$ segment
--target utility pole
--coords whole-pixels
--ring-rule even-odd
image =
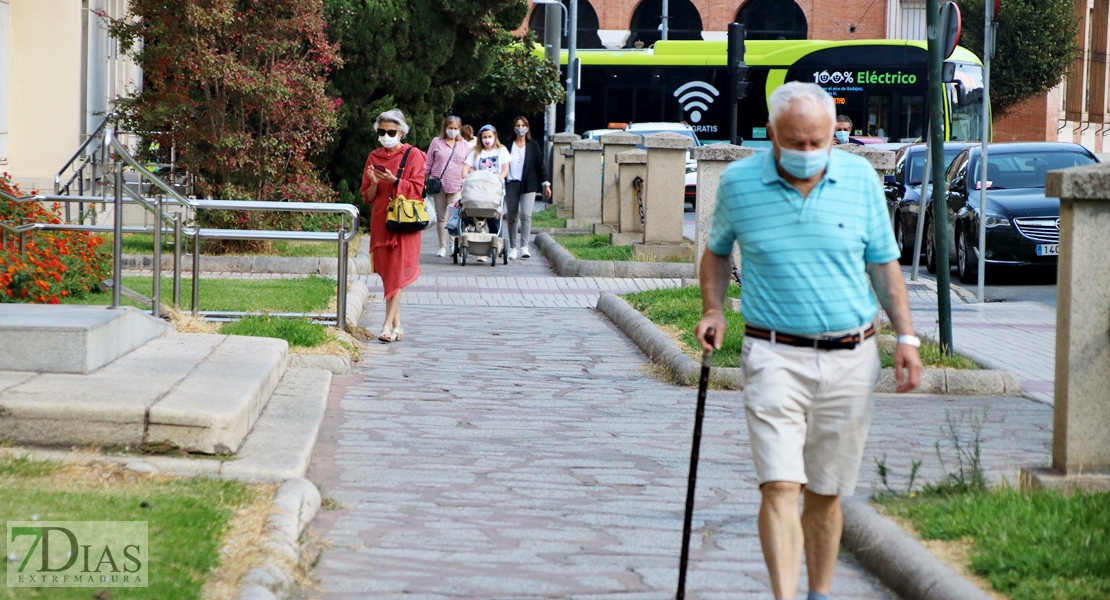
[[[932,199],[935,259],[937,264],[937,282],[939,339],[943,352],[948,355],[953,354],[950,294],[950,268],[947,232],[947,206],[944,152],[944,84],[942,80],[943,47],[939,0],[927,0],[928,63],[929,123],[929,161],[932,172]]]
[[[661,31],[661,40],[668,40],[669,26],[669,0],[662,0]]]
[[[544,51],[545,59],[551,62],[558,71],[560,67],[561,36],[564,28],[563,12],[564,7],[560,4],[544,4]],[[552,178],[553,158],[553,139],[557,131],[556,103],[550,103],[545,110],[545,154],[548,174]]]
[[[745,49],[745,31],[743,25],[736,23],[729,23],[728,28],[727,55],[730,84],[730,104],[731,108],[730,121],[730,144],[738,145],[740,141],[738,133],[738,103],[746,94],[747,85],[746,81],[747,69],[744,59]]]
[[[567,80],[567,87],[565,104],[566,108],[565,121],[565,133],[575,133],[575,121],[576,91],[579,85],[578,76],[578,66],[576,54],[577,46],[578,0],[570,0],[569,5],[568,46]]]
[[[981,125],[981,135],[982,136],[979,217],[977,298],[980,303],[985,302],[985,275],[986,227],[987,201],[986,197],[988,165],[988,144],[990,140],[991,121],[989,96],[990,70],[990,62],[994,52],[995,41],[994,36],[994,21],[998,18],[994,11],[998,0],[985,0],[984,25],[984,47],[983,60],[984,68]]]

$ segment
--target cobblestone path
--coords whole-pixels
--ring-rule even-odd
[[[528,307],[484,307],[478,294],[453,305],[404,305],[405,342],[371,345],[355,375],[334,380],[332,397],[308,476],[342,508],[320,512],[312,526],[332,544],[315,569],[327,598],[486,599],[514,598],[673,599],[696,390],[667,385],[649,377],[644,356],[601,315],[591,308],[550,307],[546,300]],[[710,392],[702,450],[688,598],[740,600],[772,598],[755,528],[758,500],[739,392]],[[880,398],[859,492],[869,493],[875,458],[886,453],[891,466],[903,474],[912,458],[926,458],[925,474],[939,474],[932,448],[946,413],[989,408],[983,435],[987,465],[1001,473],[1046,459],[1051,408],[1023,399],[957,399],[905,396]],[[483,276],[552,278],[541,271],[542,258],[531,258],[525,267],[455,267],[426,254],[423,279]],[[836,599],[895,598],[847,557],[842,557],[833,588]],[[380,299],[363,318],[363,325],[376,332],[384,312]],[[574,288],[545,281],[537,289]],[[452,294],[427,288],[423,294]]]

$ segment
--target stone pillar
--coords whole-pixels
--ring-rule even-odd
[[[895,152],[871,148],[866,145],[856,144],[845,144],[835,145],[834,149],[843,151],[858,155],[867,159],[881,176],[887,173],[892,172],[895,166]]]
[[[1046,196],[1060,198],[1057,312],[1055,389],[1052,464],[1059,484],[1110,489],[1110,261],[1106,261],[1106,249],[1110,241],[1110,165],[1093,165],[1049,172],[1046,179]],[[1044,484],[1052,477],[1045,476],[1039,482]]]
[[[567,228],[592,228],[594,224],[600,223],[602,218],[601,203],[602,169],[602,144],[595,140],[580,140],[570,144],[574,154],[574,192],[573,217],[567,221]]]
[[[643,182],[646,189],[646,172],[647,154],[646,150],[635,149],[616,154],[616,162],[618,166],[619,176],[618,189],[620,205],[619,215],[620,219],[619,226],[620,232],[610,234],[610,241],[611,245],[625,246],[643,242],[643,229],[640,217],[640,206],[634,186],[634,181],[639,177]]]
[[[699,272],[701,259],[705,251],[717,201],[717,190],[721,174],[732,162],[753,155],[754,149],[726,144],[714,144],[695,148],[691,152],[692,158],[698,161],[696,206],[697,222],[695,241],[695,272]],[[734,244],[732,254],[734,264],[739,268],[741,264],[739,248]]]
[[[574,151],[569,145],[561,149],[561,155],[563,158],[563,201],[561,207],[557,209],[556,214],[557,218],[569,218],[573,217],[575,184],[574,179],[575,170],[574,157]]]
[[[684,243],[683,229],[686,153],[693,145],[692,138],[676,133],[664,132],[644,135],[644,145],[647,150],[647,185],[644,196],[645,219],[644,228],[644,243],[633,247],[633,255],[640,258],[657,259],[687,255],[691,247]]]
[[[553,136],[553,166],[551,175],[552,185],[552,205],[556,207],[562,207],[564,203],[566,186],[565,185],[564,158],[563,149],[568,147],[573,142],[581,139],[577,134],[560,133]]]
[[[617,154],[635,149],[635,145],[642,144],[643,136],[621,132],[617,132],[601,136],[599,140],[603,146],[602,218],[601,224],[594,226],[594,233],[611,233],[620,231],[620,193],[618,183],[619,167],[617,161]]]

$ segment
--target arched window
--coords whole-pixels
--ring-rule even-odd
[[[604,47],[598,34],[599,20],[596,12],[588,0],[578,0],[577,49],[599,49]],[[544,39],[545,21],[545,15],[546,7],[542,5],[535,5],[528,22],[528,28],[536,33],[537,41],[542,44]],[[568,36],[564,35],[561,40],[561,48],[566,49],[569,44]],[[562,0],[565,7],[569,10],[569,0]],[[559,10],[561,24],[565,11]],[[558,10],[554,5],[553,9]]]
[[[647,47],[661,39],[662,7],[662,0],[643,0],[636,9],[630,23],[631,33],[625,47],[636,47],[637,41],[642,42],[642,47]],[[701,40],[702,24],[701,17],[696,7],[688,0],[669,0],[668,40]]]
[[[808,30],[806,17],[803,11],[794,0],[749,0],[742,5],[737,14],[735,21],[744,25],[746,39],[764,40],[807,39]]]

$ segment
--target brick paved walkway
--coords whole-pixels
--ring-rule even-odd
[[[953,339],[953,349],[988,367],[1008,370],[1017,373],[1027,397],[1052,405],[1055,368],[1055,344],[1056,314],[1053,308],[1040,303],[1030,302],[978,303],[970,293],[962,295],[953,291],[951,295]],[[937,339],[936,283],[927,279],[908,283],[915,329]]]
[[[424,277],[404,294],[405,342],[370,347],[354,377],[338,378],[308,476],[343,508],[319,513],[313,527],[333,544],[316,568],[328,598],[587,598],[672,599],[675,584],[695,392],[649,379],[643,355],[591,305],[599,290],[627,291],[674,284],[668,281],[583,280],[554,278],[539,256],[505,266],[457,266],[425,254]],[[739,392],[711,392],[706,418],[688,598],[762,599],[771,597],[755,528],[758,504]],[[904,475],[912,458],[925,458],[924,475],[936,478],[941,472],[931,450],[946,412],[986,411],[984,458],[994,473],[1011,476],[1019,466],[1047,461],[1051,409],[1024,399],[952,399],[917,396],[880,397],[859,492],[869,493],[875,458],[885,455],[894,471]],[[844,556],[834,584],[834,597],[864,599],[894,597]],[[361,323],[376,331],[385,309],[375,301]],[[523,306],[484,306],[498,294]]]

